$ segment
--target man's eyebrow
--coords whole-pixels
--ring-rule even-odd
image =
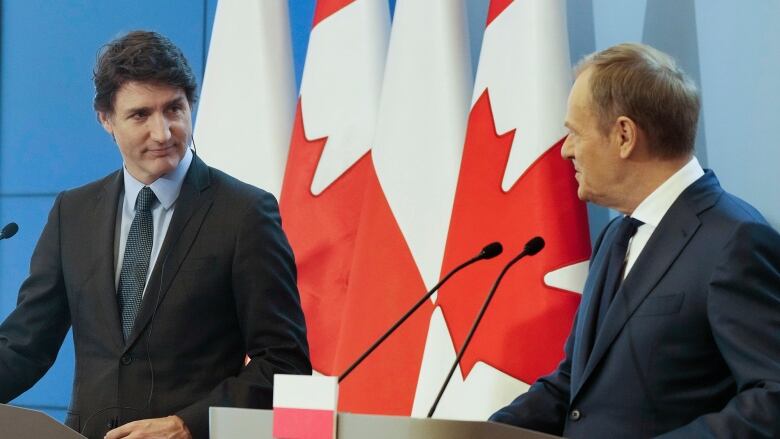
[[[138,106],[140,107],[135,107],[129,108],[123,111],[123,115],[130,115],[143,112],[148,112],[150,111],[150,107],[146,106]]]
[[[171,101],[166,102],[164,106],[166,107],[170,106],[174,104],[180,104],[184,102],[185,101],[185,97],[183,96],[179,96],[177,97],[170,100]]]
[[[123,115],[130,115],[142,112],[150,112],[152,107],[146,106],[140,106],[138,107],[134,107],[127,109],[123,111]],[[184,95],[174,98],[167,102],[162,106],[165,108],[170,107],[171,105],[184,103],[185,99]]]

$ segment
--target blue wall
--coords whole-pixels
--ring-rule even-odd
[[[100,177],[121,166],[115,145],[99,126],[91,109],[92,88],[91,73],[98,47],[118,34],[137,28],[155,29],[167,35],[182,48],[201,80],[217,0],[114,0],[109,2],[94,0],[2,0],[0,6],[0,225],[14,220],[22,226],[17,237],[0,243],[0,319],[14,308],[18,288],[25,275],[32,250],[56,193]],[[675,55],[702,87],[704,107],[696,153],[703,163],[715,169],[725,187],[760,208],[776,227],[780,226],[780,174],[775,169],[780,161],[780,149],[776,145],[775,127],[780,123],[780,27],[780,2],[769,0],[734,1],[652,0],[568,0],[569,35],[572,59],[622,41],[645,41]],[[73,370],[73,343],[67,340],[54,367],[41,382],[14,402],[21,405],[43,408],[62,420],[69,399]],[[315,0],[289,0],[296,74],[299,84]],[[472,58],[476,66],[488,0],[467,0],[472,31]],[[590,207],[592,233],[596,233],[612,213],[598,207]]]

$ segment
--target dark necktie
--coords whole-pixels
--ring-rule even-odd
[[[128,339],[132,331],[136,315],[140,306],[146,281],[153,241],[153,222],[151,209],[156,197],[153,191],[148,187],[144,187],[138,194],[135,207],[135,215],[128,234],[119,282],[119,301],[124,338]]]
[[[615,296],[621,284],[629,241],[643,223],[644,222],[625,215],[622,219],[608,255],[607,269],[599,303],[597,325],[597,331],[601,328],[607,311]]]

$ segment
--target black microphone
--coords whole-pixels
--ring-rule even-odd
[[[0,232],[0,240],[7,239],[11,238],[12,237],[18,232],[19,228],[17,224],[13,222],[12,222],[3,227],[3,228]]]
[[[360,364],[387,338],[404,322],[434,293],[451,277],[456,273],[467,266],[477,261],[485,259],[490,259],[501,254],[503,250],[502,245],[498,242],[494,242],[487,245],[475,256],[456,267],[448,273],[429,291],[424,295],[387,331],[381,336],[353,363],[343,372],[339,375],[338,380],[339,384],[344,379]]]
[[[450,370],[434,402],[427,415],[428,418],[431,418],[456,368],[463,356],[491,300],[497,288],[507,271],[518,261],[526,256],[532,256],[536,254],[544,248],[545,242],[543,238],[537,236],[528,241],[525,245],[523,251],[507,263],[498,276],[484,302]]]

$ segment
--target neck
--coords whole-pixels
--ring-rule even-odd
[[[689,162],[693,156],[689,155],[680,158],[672,159],[651,159],[638,165],[629,173],[630,177],[626,181],[626,189],[622,204],[613,208],[628,216],[635,210],[637,206],[660,186]]]

